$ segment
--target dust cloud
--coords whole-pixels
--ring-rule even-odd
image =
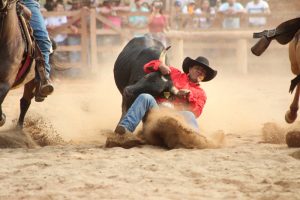
[[[99,71],[97,76],[86,77],[75,79],[67,79],[59,78],[54,80],[55,92],[42,103],[36,103],[33,99],[31,106],[28,111],[25,121],[25,129],[31,133],[42,132],[38,135],[48,138],[52,138],[58,135],[66,142],[77,143],[93,143],[102,144],[110,130],[113,130],[119,119],[121,114],[121,96],[114,83],[112,68],[114,63],[99,66]],[[16,124],[16,119],[19,113],[19,99],[21,99],[23,87],[10,92],[3,105],[3,109],[7,116],[7,122],[4,127],[8,129],[12,130]]]
[[[225,133],[221,132],[212,139],[199,134],[188,125],[182,115],[179,114],[173,110],[166,108],[162,108],[160,109],[151,111],[147,117],[143,130],[143,136],[147,144],[152,144],[152,145],[165,147],[170,149],[177,148],[195,148],[199,149],[212,148],[219,148],[223,143]]]
[[[270,47],[261,57],[256,57],[248,51],[248,74],[243,74],[239,72],[235,57],[235,52],[213,47],[217,45],[215,41],[212,45],[212,49],[197,51],[186,42],[184,56],[195,58],[201,54],[209,59],[211,67],[219,71],[216,78],[210,82],[200,83],[207,95],[207,102],[202,114],[198,120],[202,134],[209,135],[219,130],[228,133],[246,134],[260,132],[264,124],[269,122],[276,123],[280,126],[287,126],[284,120],[284,115],[294,97],[288,93],[290,80],[294,77],[290,71],[287,47],[277,48]],[[113,67],[117,54],[110,55],[111,60],[102,60],[95,69],[96,74],[76,79],[69,79],[59,78],[54,80],[55,92],[42,103],[33,102],[28,112],[27,120],[35,120],[36,116],[48,124],[40,129],[49,135],[59,135],[65,142],[104,144],[107,136],[115,127],[121,114],[121,96],[115,85],[113,75]],[[10,92],[3,105],[3,109],[6,113],[8,121],[5,127],[13,127],[19,112],[19,102],[22,92],[22,88]],[[170,63],[172,66],[172,54],[170,54]],[[180,63],[176,67],[181,68]],[[83,65],[82,70],[85,70]]]

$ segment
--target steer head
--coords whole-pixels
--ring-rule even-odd
[[[133,102],[137,97],[139,95],[143,93],[151,94],[152,96],[157,97],[163,94],[163,92],[170,92],[173,86],[173,84],[171,80],[169,75],[165,76],[164,76],[159,72],[153,72],[148,74],[141,79],[136,83],[132,85],[128,86],[124,89],[123,96],[125,102],[124,102],[127,109],[126,110],[128,109]]]
[[[152,96],[157,97],[161,95],[165,92],[176,94],[178,90],[174,87],[170,77],[169,75],[162,75],[159,70],[155,72],[153,72],[146,75],[137,82],[135,84],[127,86],[124,90],[123,93],[123,111],[127,111],[127,110],[138,96],[139,95],[143,93],[151,94]],[[163,63],[165,63],[166,57],[166,53],[170,46],[162,51],[159,57],[159,60]]]

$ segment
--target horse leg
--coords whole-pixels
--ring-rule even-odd
[[[295,50],[296,60],[298,67],[299,70],[300,68],[300,30],[298,30],[298,31],[295,35],[294,39],[295,43]]]
[[[31,102],[31,100],[34,96],[34,92],[33,92],[36,86],[36,85],[34,81],[35,80],[31,80],[31,81],[25,84],[24,89],[23,96],[20,100],[20,114],[17,126],[22,129],[23,128],[24,120],[26,114],[30,106]]]
[[[2,104],[10,88],[9,84],[7,83],[1,83],[0,86],[0,127],[4,125],[6,121],[6,117],[4,113],[2,111]]]
[[[300,84],[298,84],[296,90],[294,97],[294,98],[291,105],[290,104],[290,109],[286,112],[285,119],[287,123],[292,123],[296,120],[297,116],[297,112],[299,107],[299,100],[300,88]]]
[[[291,65],[291,69],[292,71],[295,75],[299,75],[300,73],[300,52],[299,33],[300,33],[298,30],[297,36],[295,36],[293,40],[289,43],[289,57]],[[299,100],[300,88],[300,84],[298,84],[296,90],[294,98],[292,103],[290,106],[290,110],[288,110],[285,116],[285,119],[287,123],[292,123],[296,120],[297,116],[297,113],[299,105],[298,105]]]

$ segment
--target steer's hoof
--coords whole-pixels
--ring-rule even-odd
[[[286,136],[286,142],[289,148],[290,147],[300,147],[300,131],[291,131],[287,133]]]
[[[4,125],[6,121],[6,116],[3,112],[2,114],[2,118],[1,116],[2,119],[0,121],[0,127]]]

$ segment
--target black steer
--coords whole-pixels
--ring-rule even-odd
[[[121,52],[118,57],[115,63],[114,68],[114,74],[115,82],[119,90],[122,95],[122,116],[124,115],[135,99],[139,94],[144,93],[148,93],[156,97],[165,91],[169,91],[172,87],[172,83],[168,76],[162,76],[160,72],[153,72],[149,74],[146,74],[143,69],[145,64],[152,60],[159,59],[163,51],[166,50],[161,42],[149,37],[137,37],[128,42],[128,43]]]

